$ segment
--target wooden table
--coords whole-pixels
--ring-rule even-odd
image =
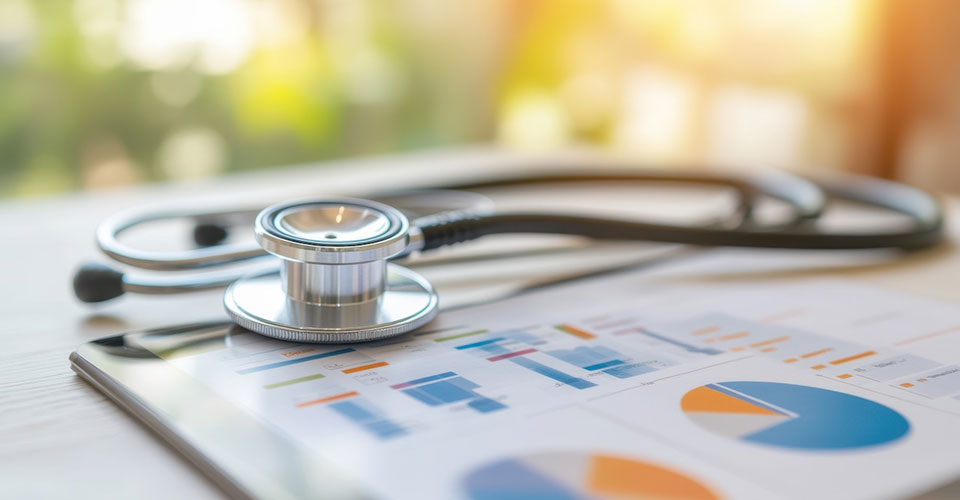
[[[198,498],[222,496],[216,488],[151,433],[74,375],[66,356],[80,344],[96,338],[125,331],[223,317],[218,291],[171,297],[129,297],[93,309],[74,300],[69,280],[80,261],[102,260],[92,241],[97,222],[123,208],[160,203],[177,204],[274,201],[312,194],[361,192],[372,189],[399,188],[446,181],[474,179],[515,170],[536,160],[536,164],[578,168],[596,158],[591,152],[573,151],[551,156],[513,154],[486,148],[468,150],[332,162],[327,164],[268,170],[194,184],[159,184],[126,190],[77,194],[38,200],[12,200],[0,204],[0,225],[8,234],[0,245],[0,268],[3,278],[0,331],[0,486],[4,498],[83,497]],[[898,260],[851,257],[849,253],[824,254],[754,251],[753,257],[784,264],[763,269],[763,279],[782,281],[810,275],[837,275],[883,287],[960,302],[960,252],[953,243],[911,255]],[[582,252],[523,262],[512,283],[502,278],[456,290],[453,278],[465,268],[453,266],[434,272],[443,296],[477,299],[467,292],[481,289],[498,292],[536,283],[561,269],[569,273],[584,270]],[[668,250],[652,245],[612,246],[589,250],[602,257],[591,259],[607,266],[639,256],[654,257]],[[953,240],[960,234],[960,203],[953,198],[946,201]],[[661,188],[642,202],[650,210],[662,205],[674,193]],[[581,203],[621,210],[622,200],[598,195]],[[538,195],[539,207],[568,201],[561,195]],[[144,242],[168,245],[167,236],[144,237]],[[496,243],[520,246],[528,244],[522,237]],[[738,279],[733,272],[718,279]]]

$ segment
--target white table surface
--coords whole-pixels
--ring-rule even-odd
[[[102,260],[92,241],[97,222],[121,209],[156,203],[217,203],[241,200],[269,202],[316,193],[347,193],[382,188],[398,188],[514,171],[532,160],[575,167],[594,157],[581,151],[546,157],[514,154],[483,148],[333,162],[327,164],[260,171],[196,184],[161,184],[116,191],[76,194],[36,200],[11,200],[0,203],[0,226],[7,232],[0,244],[0,313],[4,319],[0,324],[0,497],[7,498],[128,498],[215,498],[223,494],[161,441],[70,371],[67,356],[80,344],[96,338],[126,331],[222,317],[219,292],[207,292],[174,297],[129,297],[93,309],[74,300],[69,279],[80,261]],[[960,249],[950,242],[937,249],[906,255],[899,259],[854,257],[848,252],[828,254],[753,251],[752,257],[779,263],[750,276],[780,282],[813,276],[839,276],[872,285],[960,303]],[[547,267],[521,263],[523,284],[537,283],[558,267],[571,271],[570,256],[530,261]],[[614,247],[597,254],[602,265],[617,262],[626,255],[658,255],[666,250],[650,246]],[[449,267],[434,273],[443,297],[458,294],[453,279],[463,268]],[[960,235],[960,202],[946,198],[952,242]],[[660,190],[642,200],[646,210],[655,210],[672,192]],[[703,279],[738,280],[740,271],[719,270]],[[487,289],[516,286],[501,277],[486,282]],[[600,198],[588,202],[622,208],[621,200]],[[542,203],[554,206],[567,200],[558,194]],[[527,244],[521,237],[504,244]],[[583,261],[580,254],[573,256],[574,262]]]

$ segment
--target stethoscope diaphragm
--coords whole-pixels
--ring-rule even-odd
[[[402,212],[387,205],[372,201],[349,198],[332,198],[278,204],[264,209],[255,220],[256,241],[268,252],[280,258],[280,272],[243,277],[230,285],[224,296],[224,305],[228,314],[239,325],[266,336],[298,342],[337,343],[375,340],[401,334],[417,328],[433,319],[438,310],[438,296],[428,281],[413,271],[386,261],[419,245],[416,234],[411,239],[411,226]]]

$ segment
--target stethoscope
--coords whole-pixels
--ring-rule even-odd
[[[330,197],[290,201],[259,209],[194,211],[174,210],[120,213],[102,223],[97,231],[97,244],[108,257],[126,265],[154,271],[203,269],[272,256],[270,267],[256,271],[209,273],[179,280],[152,280],[124,273],[100,264],[83,264],[73,278],[76,297],[85,302],[102,302],[126,293],[166,294],[226,286],[223,302],[227,314],[237,324],[256,333],[288,341],[316,343],[342,343],[382,339],[414,330],[433,320],[438,311],[438,294],[423,276],[397,263],[407,256],[495,234],[522,233],[577,235],[599,240],[636,240],[690,245],[798,249],[919,249],[934,246],[943,240],[942,212],[934,196],[903,184],[863,177],[849,177],[809,180],[781,173],[734,178],[698,173],[618,171],[610,173],[531,175],[360,198]],[[561,183],[583,184],[600,181],[703,184],[733,189],[738,200],[734,211],[707,224],[688,226],[561,213],[498,212],[488,198],[469,190]],[[830,200],[843,200],[899,214],[910,220],[906,227],[883,232],[825,231],[820,220]],[[192,220],[197,248],[182,252],[157,252],[135,249],[121,242],[119,235],[141,224],[181,218]],[[759,199],[777,199],[791,209],[786,222],[760,223],[754,212]],[[232,228],[252,223],[257,246],[225,242]]]

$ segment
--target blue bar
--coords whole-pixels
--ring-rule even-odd
[[[381,418],[380,416],[364,408],[359,404],[354,401],[344,401],[330,404],[330,408],[365,428],[379,438],[384,439],[400,435],[406,434],[406,430],[397,424],[389,420]]]
[[[472,382],[464,378],[460,377],[455,378],[449,379],[449,383],[453,384],[465,390],[471,391],[481,386]]]
[[[455,347],[455,349],[461,350],[479,347],[500,341],[505,339],[502,337],[490,339],[468,344],[463,345]]]
[[[374,418],[374,414],[368,411],[359,405],[352,401],[344,401],[330,404],[329,407],[354,421],[364,421]]]
[[[486,413],[508,408],[503,404],[478,394],[471,389],[480,387],[472,382],[461,377],[457,377],[452,379],[439,381],[417,387],[401,390],[405,393],[430,406],[438,406],[455,403],[467,400],[467,405],[480,413]]]
[[[580,346],[570,350],[563,350],[565,349],[546,351],[546,353],[550,355],[566,362],[588,370],[596,370],[610,365],[603,365],[606,363],[618,361],[622,357],[620,353],[612,349],[602,346]]]
[[[542,364],[522,356],[511,358],[509,360],[519,365],[534,371],[549,378],[553,379],[564,384],[569,385],[578,389],[584,389],[596,386],[594,383],[565,373]]]
[[[335,351],[298,358],[291,359],[260,366],[238,370],[237,373],[242,375],[271,369],[299,363],[324,358],[356,351],[352,348],[346,348]]]
[[[665,336],[654,333],[644,329],[638,329],[636,332],[647,336],[685,349],[691,352],[712,355],[721,354],[723,351],[707,348],[701,348],[675,340]]]
[[[476,395],[472,391],[466,390],[446,380],[444,380],[418,387],[417,390],[429,395],[436,399],[445,403],[452,403],[472,398]]]
[[[406,434],[407,431],[394,422],[387,420],[378,420],[366,424],[363,426],[372,432],[380,438],[385,439]]]
[[[657,369],[641,363],[634,363],[636,364],[620,365],[602,371],[605,373],[623,379],[651,372],[658,370]]]
[[[522,342],[532,346],[541,345],[547,342],[528,332],[520,330],[521,331],[514,331],[502,332],[501,334],[514,340]]]
[[[586,370],[590,371],[594,371],[625,363],[621,360],[616,359],[614,360],[583,367]]]
[[[458,375],[454,372],[446,372],[444,373],[409,381],[398,385],[408,386],[415,385],[442,379],[452,377]]]
[[[489,354],[497,355],[506,353],[511,352],[511,350],[502,346],[502,345],[498,343],[489,344],[482,346],[481,345],[479,349]]]
[[[405,389],[401,391],[415,398],[428,405],[433,406],[439,406],[445,403],[443,401],[421,390],[421,388],[412,388],[410,389]]]
[[[473,400],[468,403],[469,406],[481,413],[487,413],[507,408],[507,406],[490,398],[481,397]]]

